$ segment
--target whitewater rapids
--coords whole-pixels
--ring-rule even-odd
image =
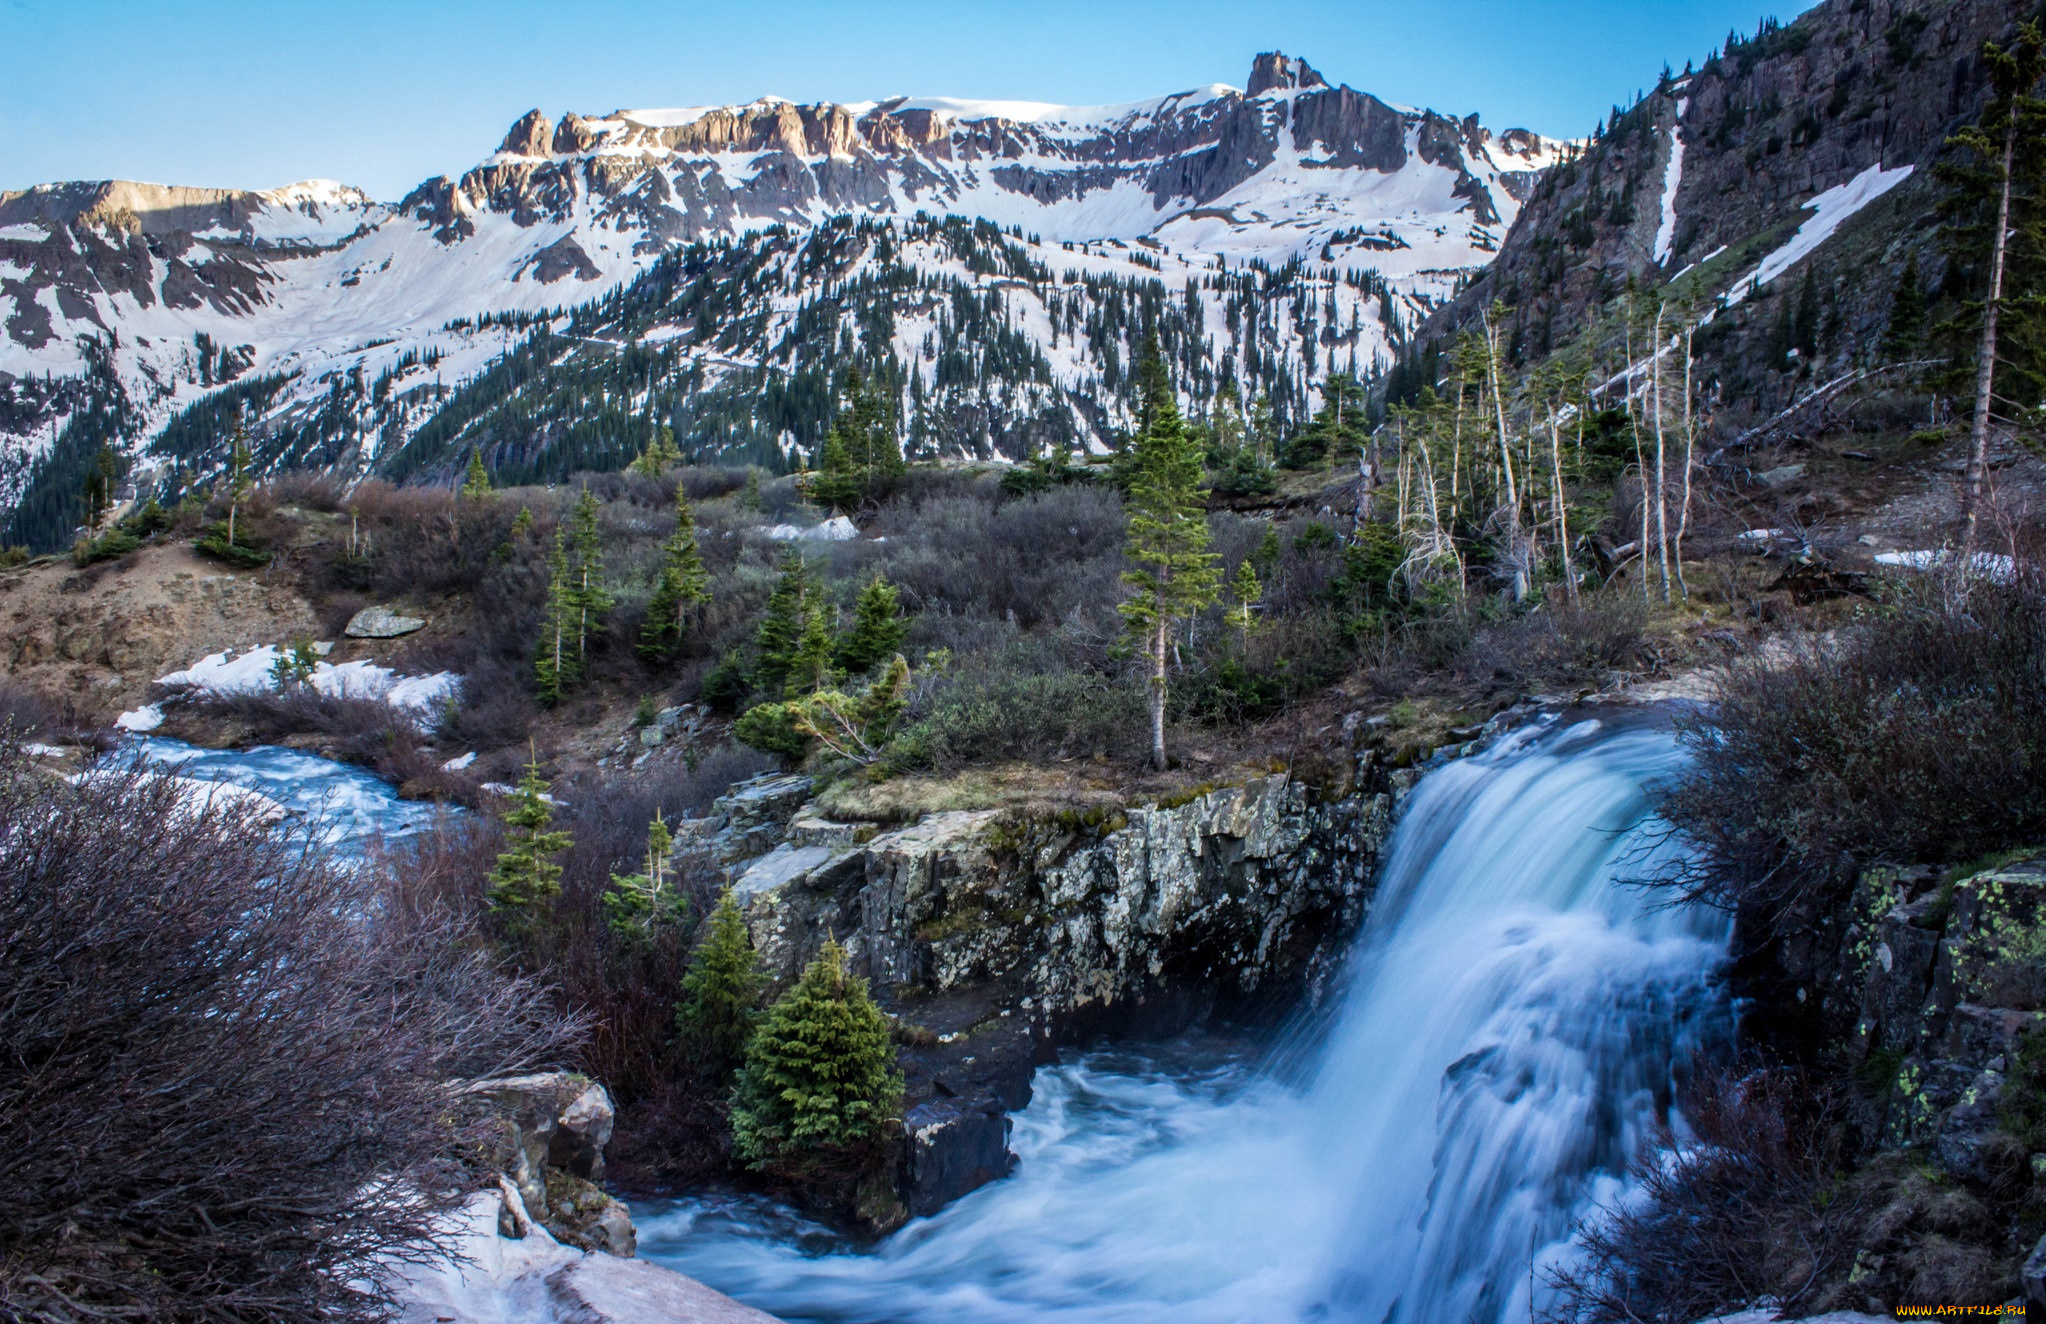
[[[1032,1104],[1015,1119],[1016,1172],[863,1252],[761,1200],[703,1198],[639,1206],[641,1254],[788,1320],[859,1324],[982,1324],[1053,1320],[1092,1324],[1524,1322],[1543,1300],[1547,1270],[1568,1258],[1573,1220],[1624,1195],[1624,1169],[1699,1058],[1725,1042],[1731,1013],[1715,977],[1729,934],[1716,914],[1660,907],[1618,880],[1645,872],[1669,846],[1648,813],[1648,788],[1680,767],[1681,752],[1664,729],[1587,720],[1542,724],[1428,774],[1414,791],[1390,843],[1380,886],[1334,1007],[1265,1058],[1197,1050],[1139,1056],[1097,1054],[1040,1071]]]

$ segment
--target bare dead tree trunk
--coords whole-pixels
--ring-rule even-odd
[[[1150,707],[1153,765],[1160,772],[1167,770],[1165,742],[1166,674],[1170,620],[1161,614],[1154,631],[1152,643],[1152,673],[1150,679]]]
[[[1578,600],[1578,585],[1571,552],[1563,482],[1560,463],[1560,438],[1555,408],[1551,407],[1548,414],[1548,427],[1550,438],[1553,502],[1558,544],[1560,551],[1567,596],[1573,604]]]
[[[1990,283],[1984,311],[1976,380],[1976,394],[1963,503],[1964,525],[1964,557],[1975,546],[1980,507],[1987,487],[1989,430],[1993,405],[1993,387],[2000,305],[2007,252],[2012,177],[2018,117],[2014,105],[2006,126],[1996,226],[1993,239]]]
[[[1660,580],[1664,603],[1671,601],[1671,576],[1670,572],[1667,509],[1666,442],[1664,412],[1661,390],[1661,361],[1665,347],[1662,340],[1664,309],[1658,304],[1650,354],[1651,380],[1651,403],[1655,440],[1655,509],[1654,522]]]
[[[1514,566],[1512,594],[1516,602],[1525,598],[1532,568],[1528,564],[1528,550],[1521,528],[1518,495],[1503,404],[1503,393],[1499,369],[1499,350],[1496,328],[1487,316],[1485,327],[1488,384],[1493,403],[1507,519],[1507,533],[1510,559]]]
[[[1680,516],[1675,540],[1674,557],[1678,587],[1683,597],[1688,601],[1688,585],[1684,578],[1682,550],[1683,540],[1687,532],[1692,493],[1692,477],[1695,443],[1695,419],[1693,409],[1693,372],[1692,341],[1696,323],[1686,324],[1683,335],[1684,373],[1683,433],[1684,441],[1683,474]]]

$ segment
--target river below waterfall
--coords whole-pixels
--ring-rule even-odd
[[[1572,1221],[1624,1193],[1624,1169],[1696,1059],[1730,1034],[1730,1008],[1714,977],[1729,937],[1718,915],[1660,907],[1619,883],[1668,848],[1647,818],[1647,788],[1680,766],[1672,736],[1654,726],[1580,720],[1539,725],[1429,773],[1413,792],[1390,843],[1380,886],[1336,1005],[1263,1056],[1190,1043],[1148,1054],[1089,1054],[1039,1071],[1032,1103],[1015,1118],[1016,1173],[863,1250],[764,1200],[706,1197],[637,1204],[641,1253],[792,1322],[936,1324],[1058,1320],[1093,1324],[1525,1321],[1540,1303],[1545,1269],[1568,1256]]]
[[[1016,1172],[871,1247],[859,1247],[763,1198],[707,1195],[635,1205],[642,1254],[797,1324],[983,1324],[1059,1320],[1084,1324],[1523,1322],[1539,1307],[1545,1269],[1568,1255],[1572,1221],[1624,1194],[1623,1170],[1696,1059],[1730,1035],[1730,1008],[1715,978],[1729,935],[1716,914],[1658,907],[1616,879],[1646,870],[1666,845],[1647,818],[1647,788],[1680,766],[1675,740],[1639,717],[1622,725],[1552,720],[1429,772],[1412,793],[1389,844],[1378,893],[1332,1004],[1264,1050],[1217,1038],[1074,1056],[1037,1073],[1033,1102],[1015,1118]],[[400,800],[391,785],[360,769],[279,747],[217,752],[150,736],[132,748],[188,778],[234,782],[315,820],[342,854],[419,830],[442,809]]]
[[[137,735],[122,743],[139,758],[184,778],[205,782],[225,782],[265,796],[288,812],[315,824],[322,841],[344,856],[358,855],[373,839],[394,840],[416,832],[450,810],[441,805],[399,799],[395,786],[362,768],[283,747],[259,746],[243,749],[210,749],[163,737]]]

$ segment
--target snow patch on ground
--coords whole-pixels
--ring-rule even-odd
[[[1770,283],[1818,248],[1848,220],[1865,207],[1908,179],[1916,169],[1912,164],[1890,171],[1877,164],[1868,168],[1851,181],[1815,196],[1805,207],[1814,213],[1787,243],[1767,256],[1752,277],[1731,291],[1726,302],[1731,306],[1743,301],[1751,290]]]
[[[425,718],[460,694],[461,677],[445,671],[424,676],[405,676],[365,659],[339,664],[317,662],[308,683],[319,693],[336,698],[376,699]],[[241,652],[229,650],[205,656],[187,668],[157,678],[158,685],[192,688],[218,694],[250,694],[274,690],[277,686],[273,670],[288,651],[272,644]],[[154,727],[128,725],[128,719],[149,720],[142,715],[155,710],[153,706],[123,715],[118,724],[129,730],[148,730]],[[156,710],[156,724],[161,722],[161,712]]]
[[[402,1324],[432,1324],[449,1319],[474,1324],[646,1324],[674,1320],[680,1324],[776,1324],[774,1318],[730,1299],[689,1277],[644,1261],[566,1248],[536,1223],[517,1241],[498,1234],[499,1193],[478,1192],[451,1219],[457,1260],[424,1265],[396,1265],[390,1270]]]
[[[1942,549],[1898,551],[1879,553],[1873,558],[1877,564],[1906,570],[1927,571],[1942,569],[1952,563],[1955,553]],[[2015,579],[2015,563],[2011,556],[1977,551],[1968,560],[1967,571],[1999,584],[2008,584]]]
[[[137,709],[124,712],[115,719],[114,725],[122,730],[134,733],[143,733],[155,730],[161,726],[165,718],[158,704],[147,704]]]
[[[844,516],[835,516],[817,525],[808,527],[789,524],[777,524],[767,530],[767,537],[779,541],[847,541],[859,538],[859,531],[850,519]]]

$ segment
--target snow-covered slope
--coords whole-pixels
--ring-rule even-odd
[[[1184,272],[1297,260],[1335,285],[1345,273],[1374,272],[1397,298],[1367,310],[1375,326],[1386,308],[1421,311],[1488,259],[1557,146],[1518,130],[1495,136],[1475,122],[1395,107],[1347,87],[1331,87],[1301,60],[1259,56],[1246,90],[1214,85],[1137,104],[1086,108],[900,96],[872,103],[799,105],[771,97],[748,105],[521,118],[495,154],[460,176],[428,181],[395,205],[376,205],[356,190],[317,181],[259,194],[123,183],[54,185],[0,196],[0,450],[12,452],[17,486],[27,458],[56,438],[83,396],[58,388],[105,349],[133,410],[132,440],[142,440],[227,380],[288,377],[266,409],[307,409],[336,394],[336,383],[390,377],[390,396],[416,400],[350,445],[347,462],[363,467],[408,435],[443,392],[503,354],[511,334],[484,314],[545,312],[585,302],[620,286],[680,245],[784,227],[800,231],[846,214],[908,226],[918,214],[983,218],[1028,237],[1055,279],[1104,269],[1179,285]],[[1363,367],[1384,350],[1383,326],[1359,348]]]

